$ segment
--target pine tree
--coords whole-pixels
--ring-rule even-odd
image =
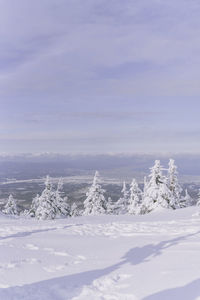
[[[144,176],[144,181],[143,194],[143,198],[145,198],[147,188],[148,184],[148,182],[146,176]]]
[[[147,190],[148,184],[147,178],[148,177],[144,176],[144,184],[142,196],[142,199],[140,207],[140,214],[144,214],[147,213],[146,205],[145,203],[148,196],[147,194]]]
[[[25,217],[30,217],[29,211],[30,210],[26,209],[25,210],[20,212],[20,216]]]
[[[185,189],[185,196],[180,198],[180,205],[179,203],[180,208],[188,207],[189,206],[193,205],[193,200],[191,196],[189,194],[187,189]]]
[[[109,214],[113,214],[114,212],[114,207],[115,207],[111,198],[112,197],[108,197],[106,208],[106,213]]]
[[[130,191],[130,196],[128,209],[128,213],[133,214],[140,214],[140,206],[142,198],[142,192],[138,185],[136,180],[134,179],[133,179],[131,184]]]
[[[38,193],[36,196],[32,201],[32,203],[30,209],[27,213],[27,215],[29,215],[31,217],[35,217],[37,208],[38,208],[40,199],[40,197]]]
[[[199,188],[198,195],[197,204],[196,204],[200,209],[200,190]]]
[[[164,176],[163,181],[163,182],[160,186],[160,192],[161,200],[160,205],[161,207],[175,209],[176,207],[176,201],[172,192],[169,188],[168,183],[167,177],[166,179]]]
[[[124,180],[123,184],[123,188],[121,192],[122,192],[123,198],[122,196],[124,206],[127,207],[129,198],[129,191],[128,191],[126,186],[126,182]]]
[[[177,168],[173,159],[170,159],[169,162],[168,167],[169,165],[168,172],[168,180],[169,188],[172,193],[172,195],[174,203],[174,208],[180,208],[180,201],[182,189],[179,184],[178,181],[177,174],[178,176]]]
[[[57,213],[56,199],[55,192],[52,187],[52,185],[50,181],[50,177],[48,175],[46,178],[45,184],[45,188],[42,193],[40,197],[39,196],[39,201],[37,209],[36,208],[35,214],[36,218],[43,220],[48,219],[53,219],[56,217]]]
[[[147,213],[159,207],[168,208],[173,208],[173,203],[174,203],[173,199],[172,194],[168,186],[166,178],[162,175],[162,167],[159,160],[156,160],[154,165],[151,169],[150,167],[151,172],[149,176],[150,178],[149,182],[146,185],[145,189],[145,193],[143,203],[141,209],[141,213]]]
[[[58,182],[57,189],[55,192],[55,204],[57,209],[57,213],[55,213],[59,216],[70,216],[70,207],[68,203],[67,202],[68,198],[67,197],[63,197],[63,180],[61,177]]]
[[[92,185],[86,195],[87,197],[85,201],[84,202],[84,215],[94,215],[105,214],[106,212],[106,201],[104,196],[104,192],[105,192],[101,187],[100,183],[99,182],[99,174],[97,170],[96,172],[93,181]]]
[[[126,182],[124,181],[123,183],[123,187],[121,193],[122,193],[122,197],[116,202],[115,207],[114,209],[117,214],[126,214],[128,210],[129,200],[129,191],[128,191],[126,186]]]
[[[12,215],[19,215],[18,209],[16,203],[16,202],[12,195],[10,194],[6,204],[3,211],[1,211],[5,214]]]
[[[160,162],[159,160],[156,160],[154,165],[151,169],[150,167],[151,172],[149,176],[150,178],[149,182],[147,183],[146,181],[144,200],[143,199],[142,209],[142,213],[147,213],[151,211],[157,207],[160,191],[159,192],[160,185],[162,178],[162,174]]]
[[[71,217],[75,217],[79,216],[79,212],[78,207],[76,203],[73,203],[70,210],[70,215]]]

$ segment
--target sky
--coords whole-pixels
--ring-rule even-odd
[[[199,0],[92,0],[0,0],[0,153],[52,152],[65,153],[164,153],[168,152],[179,153],[187,152],[192,153],[200,153],[200,4]]]

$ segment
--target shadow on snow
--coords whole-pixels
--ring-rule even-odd
[[[144,300],[188,300],[193,300],[197,299],[198,296],[200,296],[200,279],[197,279],[188,284],[184,286],[174,288],[165,290],[146,297],[141,300]]]
[[[106,268],[93,270],[75,274],[65,276],[26,285],[19,287],[13,287],[2,289],[0,289],[0,299],[13,300],[23,299],[36,300],[43,300],[68,299],[79,294],[83,286],[92,284],[94,280],[118,270],[124,264],[128,264],[136,265],[147,262],[157,256],[162,254],[165,249],[176,245],[180,242],[192,236],[196,235],[200,232],[195,232],[197,233],[187,235],[158,243],[159,244],[151,244],[140,247],[136,247],[131,249],[122,257],[122,261]],[[145,300],[170,300],[174,299],[189,300],[187,299],[193,300],[197,295],[198,291],[200,291],[200,280],[197,280],[185,286],[160,292],[142,299]],[[39,230],[27,233],[21,233],[8,237],[22,237],[34,233],[51,230],[55,230],[57,228],[51,228],[53,229]],[[188,293],[190,294],[188,299]]]
[[[33,234],[41,233],[44,232],[53,231],[57,230],[64,229],[74,226],[80,226],[83,224],[74,224],[76,225],[72,224],[74,225],[68,225],[61,227],[57,227],[42,229],[34,230],[32,231],[18,232],[4,237],[0,237],[0,240],[3,240],[11,238],[21,238],[29,236]]]

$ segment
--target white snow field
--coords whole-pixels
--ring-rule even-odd
[[[128,215],[114,216],[90,216],[46,221],[0,216],[0,300],[6,300],[65,300],[69,299],[78,300],[177,300],[189,300],[200,299],[200,216],[194,216],[197,208],[191,207],[174,211],[170,210],[162,210],[143,216],[132,216]]]

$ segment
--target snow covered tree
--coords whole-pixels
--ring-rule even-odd
[[[142,198],[142,192],[138,185],[136,180],[134,179],[133,178],[130,188],[130,195],[128,209],[128,213],[133,214],[140,214],[140,206]]]
[[[197,205],[200,209],[200,189],[199,189],[197,203]]]
[[[172,194],[174,201],[174,208],[180,208],[180,201],[182,189],[180,185],[179,184],[177,176],[178,172],[177,173],[177,168],[173,159],[170,159],[169,162],[168,167],[169,165],[168,172],[168,182],[169,188],[172,193]]]
[[[35,217],[36,211],[39,205],[40,197],[38,193],[36,196],[32,201],[32,203],[30,209],[27,214],[28,215],[31,217]]]
[[[100,184],[99,175],[98,171],[96,171],[93,181],[92,185],[86,195],[87,197],[84,202],[84,215],[94,215],[105,214],[106,212],[107,204],[106,206],[106,201],[104,196],[104,192],[105,192],[102,188]]]
[[[50,177],[48,175],[46,178],[45,184],[45,188],[42,193],[40,197],[39,196],[38,206],[35,212],[35,217],[39,219],[45,220],[46,219],[53,219],[55,218],[57,214],[56,197],[55,192],[52,187],[52,185],[50,181]]]
[[[79,216],[79,212],[78,207],[76,203],[73,203],[70,210],[70,215],[71,217],[75,217]]]
[[[147,191],[148,181],[146,176],[144,176],[144,184],[143,188],[142,199],[140,207],[140,214],[144,214],[146,213],[146,209],[144,199],[148,198],[147,197]]]
[[[108,197],[108,198],[106,206],[106,213],[109,214],[113,214],[114,210],[114,206],[115,207],[111,198],[112,197]]]
[[[10,194],[6,204],[2,212],[5,214],[12,215],[18,215],[19,213],[18,214],[18,209],[16,203],[16,202],[12,195]]]
[[[149,182],[147,183],[146,181],[144,200],[143,199],[142,209],[142,213],[147,213],[155,209],[158,203],[160,191],[159,192],[160,185],[162,178],[162,174],[160,162],[159,160],[156,160],[154,165],[151,169],[150,167],[151,172],[149,176],[150,178]]]
[[[29,211],[30,210],[26,209],[25,210],[20,212],[20,216],[25,217],[30,217]]]
[[[146,175],[144,178],[144,182],[143,193],[143,199],[145,197],[148,183]]]
[[[121,192],[123,196],[121,199],[123,199],[123,203],[125,207],[127,207],[129,199],[129,191],[128,191],[126,186],[126,182],[124,180],[123,185],[123,187]]]
[[[189,194],[187,189],[185,189],[185,196],[181,197],[179,203],[180,208],[182,208],[187,207],[193,205],[193,200],[191,196]]]
[[[164,176],[163,181],[163,182],[160,186],[160,192],[161,200],[160,205],[165,208],[169,208],[174,209],[176,208],[176,201],[172,192],[169,188],[168,183],[167,177],[166,179]]]
[[[58,182],[57,189],[55,192],[55,204],[57,209],[57,213],[56,214],[60,216],[70,216],[70,206],[67,202],[68,198],[67,197],[63,197],[63,180],[61,177]]]
[[[121,191],[122,195],[118,201],[114,204],[113,209],[115,214],[123,214],[127,213],[127,211],[129,203],[129,190],[128,192],[125,180],[123,183],[123,187]]]
[[[162,175],[162,167],[159,160],[156,160],[154,165],[151,169],[150,167],[151,172],[149,176],[150,178],[149,182],[146,185],[144,198],[141,209],[141,213],[147,213],[159,207],[169,208],[173,208],[174,202],[172,194],[168,186],[166,178]]]

